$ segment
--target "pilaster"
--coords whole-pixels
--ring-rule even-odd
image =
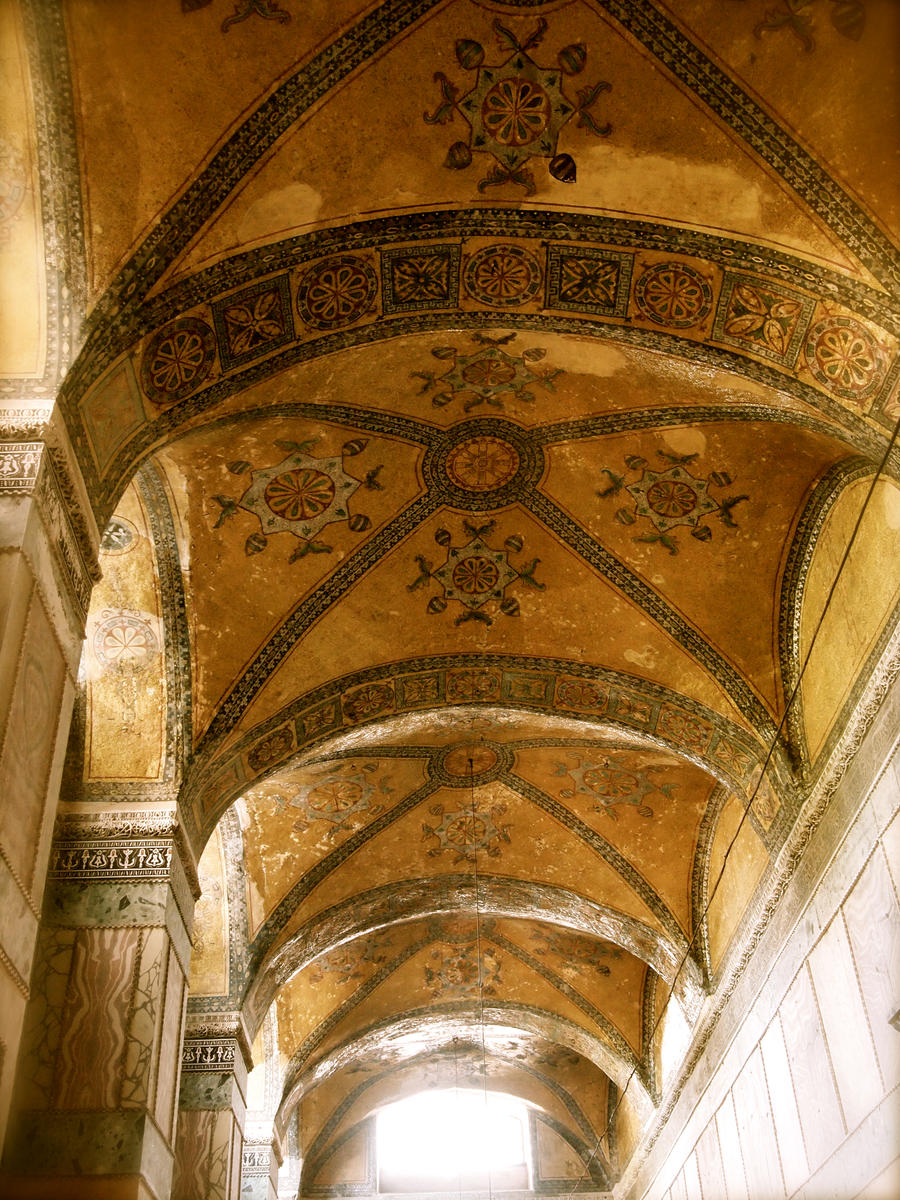
[[[193,863],[180,837],[176,813],[169,809],[65,815],[57,824],[16,1081],[14,1108],[5,1150],[1,1192],[19,1197],[164,1200],[170,1193],[177,1112],[178,1058],[183,1028],[194,897]]]
[[[5,1129],[26,1004],[64,755],[75,694],[75,684],[88,603],[98,572],[96,556],[97,534],[85,491],[63,435],[42,422],[18,427],[7,419],[0,429],[0,495],[0,910],[5,915],[0,925],[0,1142]]]
[[[242,1155],[240,1200],[278,1200],[278,1180],[282,1157],[277,1137],[273,1132],[267,1136],[258,1134],[245,1140]]]
[[[172,1200],[238,1200],[241,1187],[241,1170],[248,1073],[252,1065],[249,1039],[239,1013],[205,1014],[190,1015],[182,1052],[176,1161],[172,1192]]]

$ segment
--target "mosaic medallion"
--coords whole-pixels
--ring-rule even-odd
[[[228,464],[228,469],[237,476],[250,471],[251,482],[238,501],[219,494],[213,498],[221,507],[215,528],[221,526],[241,509],[254,515],[259,521],[259,530],[248,537],[245,547],[248,556],[266,549],[269,536],[282,532],[291,533],[303,543],[292,554],[290,562],[312,552],[327,552],[332,548],[314,539],[326,525],[346,521],[354,532],[362,532],[371,526],[369,518],[359,514],[349,515],[348,502],[360,486],[375,487],[378,467],[368,474],[364,482],[344,470],[343,457],[361,453],[368,443],[360,440],[345,443],[341,455],[317,458],[308,453],[314,442],[295,442],[278,440],[274,445],[291,453],[274,465],[253,470],[249,462],[241,460]]]
[[[114,516],[109,522],[102,535],[99,548],[102,553],[109,555],[122,555],[133,549],[136,543],[137,532],[133,524],[125,518]]]
[[[482,996],[494,996],[498,993],[495,985],[501,983],[501,960],[490,946],[484,949],[479,957],[478,944],[474,942],[468,945],[434,947],[429,954],[429,963],[424,967],[425,981],[434,999],[461,999]]]
[[[443,408],[459,396],[463,401],[463,410],[467,412],[482,405],[503,408],[505,400],[516,400],[534,404],[535,396],[531,388],[537,386],[552,393],[554,381],[563,372],[559,369],[534,370],[532,366],[545,356],[546,350],[532,347],[515,356],[502,348],[514,340],[515,334],[495,338],[482,334],[475,334],[472,339],[480,348],[469,354],[460,353],[455,346],[434,347],[431,353],[437,359],[451,364],[443,373],[416,372],[410,377],[424,380],[423,394],[435,389],[431,402],[434,407]]]
[[[793,365],[812,309],[812,300],[786,289],[776,290],[743,276],[726,275],[720,296],[713,334],[715,339],[735,346],[744,351],[749,350],[784,365]]]
[[[391,315],[404,312],[455,307],[457,300],[459,273],[460,247],[456,244],[434,244],[417,247],[385,248],[381,249],[382,297],[384,312]]]
[[[408,587],[411,592],[431,580],[441,585],[443,594],[433,596],[426,609],[433,616],[443,612],[451,601],[459,603],[465,611],[454,621],[458,625],[470,620],[477,620],[490,626],[494,620],[488,611],[496,609],[508,616],[517,616],[520,611],[519,600],[505,594],[511,584],[520,581],[533,588],[543,590],[545,585],[533,578],[539,559],[514,569],[509,560],[509,553],[522,550],[523,539],[517,535],[506,538],[502,549],[494,549],[484,539],[493,531],[494,521],[478,528],[465,520],[463,529],[472,539],[461,547],[450,546],[451,534],[443,529],[437,531],[435,539],[438,544],[447,548],[447,558],[436,568],[421,555],[415,559],[420,573]]]
[[[511,767],[512,755],[506,747],[479,739],[453,744],[436,753],[430,764],[431,777],[446,787],[464,790],[490,783]]]
[[[512,307],[527,303],[537,295],[542,283],[541,267],[533,254],[519,246],[510,244],[485,247],[473,254],[466,264],[463,274],[463,283],[466,290],[473,299],[491,307]]]
[[[215,340],[212,329],[203,321],[188,317],[171,323],[155,335],[143,355],[141,367],[141,381],[144,392],[150,400],[159,405],[172,404],[192,394],[205,382],[211,372],[215,358]]]
[[[714,533],[706,518],[713,515],[726,527],[737,528],[733,513],[737,505],[750,499],[747,495],[735,495],[715,499],[709,487],[724,488],[731,485],[731,476],[723,472],[712,472],[705,478],[687,470],[697,458],[697,454],[677,455],[658,450],[663,466],[655,470],[647,459],[637,455],[627,455],[626,468],[641,472],[638,481],[628,484],[625,477],[605,467],[602,471],[610,483],[596,494],[602,499],[615,498],[625,490],[634,500],[633,507],[621,507],[615,512],[616,520],[625,525],[633,525],[640,517],[651,524],[653,532],[636,536],[633,540],[640,542],[661,542],[672,555],[678,553],[678,545],[670,532],[680,526],[687,527],[694,538],[703,542],[711,540]]]
[[[364,974],[363,967],[367,964],[379,966],[388,961],[387,951],[393,946],[393,939],[382,931],[367,938],[361,939],[339,946],[316,959],[310,966],[308,977],[309,981],[315,983],[320,982],[329,974],[337,976],[341,981],[356,980],[362,978]]]
[[[363,259],[352,256],[340,256],[318,263],[302,276],[298,287],[297,308],[306,325],[315,329],[337,329],[355,323],[370,311],[379,286],[374,271]]]
[[[374,777],[378,769],[377,763],[366,763],[358,770],[328,775],[290,799],[290,806],[301,812],[293,827],[298,832],[305,833],[316,821],[325,823],[327,834],[333,836],[357,827],[360,816],[374,817],[384,811],[384,804],[377,801],[392,795],[392,789],[384,778],[377,780],[380,792],[376,792],[376,782]]]
[[[284,275],[259,283],[212,305],[213,320],[218,337],[221,363],[225,370],[242,365],[288,343],[294,337],[288,276]]]
[[[655,782],[650,775],[666,769],[660,764],[637,770],[620,756],[606,756],[596,761],[580,757],[576,758],[574,766],[561,763],[556,764],[555,775],[568,777],[573,785],[559,790],[559,798],[570,799],[579,795],[587,796],[596,801],[590,811],[601,812],[617,821],[615,806],[623,804],[635,807],[638,815],[649,818],[653,816],[653,810],[645,801],[646,796],[656,793],[670,798],[675,784]]]
[[[98,661],[106,668],[139,670],[145,668],[159,649],[157,638],[151,626],[146,620],[125,612],[112,612],[97,625],[93,638],[93,648]]]
[[[807,363],[816,380],[835,396],[860,404],[872,395],[882,383],[885,364],[883,353],[868,330],[857,321],[846,317],[831,317],[818,322],[810,329],[804,349]]]
[[[449,506],[471,512],[487,512],[518,500],[540,480],[544,467],[543,449],[534,435],[513,422],[482,417],[461,422],[432,438],[426,452],[422,467],[427,486]]]
[[[454,862],[475,861],[477,854],[482,853],[492,857],[499,857],[501,850],[501,845],[510,843],[509,826],[498,824],[498,820],[506,811],[506,805],[496,804],[487,806],[477,805],[459,809],[444,809],[444,805],[439,804],[429,807],[429,814],[440,819],[435,825],[423,824],[423,840],[436,839],[438,843],[426,852],[431,858],[447,853],[454,854]]]
[[[578,936],[574,934],[557,930],[546,932],[542,930],[533,930],[531,936],[535,944],[534,953],[541,957],[553,955],[563,960],[564,967],[577,965],[589,968],[604,976],[609,976],[611,972],[610,967],[600,960],[608,958],[616,960],[622,958],[623,952],[621,948],[603,943],[592,937]]]
[[[681,263],[673,262],[658,264],[646,270],[637,281],[635,288],[635,299],[642,315],[662,326],[673,328],[687,328],[700,322],[707,316],[712,306],[713,297],[711,285],[699,272]]]
[[[458,487],[466,491],[484,492],[503,487],[515,476],[519,466],[519,456],[515,448],[505,440],[496,437],[480,436],[468,439],[455,446],[447,456],[446,469],[450,480]]]
[[[480,43],[467,37],[456,42],[456,58],[462,68],[475,73],[474,85],[464,94],[442,71],[434,74],[442,95],[435,111],[423,115],[427,124],[446,125],[458,114],[469,128],[464,139],[452,143],[444,165],[455,170],[469,166],[475,153],[491,155],[493,164],[478,185],[479,191],[511,182],[531,194],[537,190],[533,174],[526,164],[532,157],[550,158],[553,177],[569,182],[575,179],[575,164],[570,155],[557,155],[557,144],[561,129],[576,114],[579,125],[599,136],[608,136],[612,127],[595,122],[591,109],[610,84],[603,82],[577,90],[577,99],[570,99],[563,86],[566,78],[579,74],[586,64],[587,52],[583,44],[572,44],[560,50],[555,66],[541,66],[529,53],[541,45],[548,23],[542,18],[524,41],[497,19],[493,26],[501,51],[508,55],[498,66],[484,63],[488,53]]]

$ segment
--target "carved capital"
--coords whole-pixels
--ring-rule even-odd
[[[249,1072],[253,1066],[250,1041],[243,1017],[238,1011],[217,1013],[187,1013],[182,1060],[182,1070],[220,1070],[233,1068],[238,1053]]]
[[[40,467],[46,447],[42,441],[10,441],[0,443],[0,494],[9,495],[31,494],[37,485]]]

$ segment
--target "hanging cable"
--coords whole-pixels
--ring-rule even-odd
[[[708,896],[706,904],[670,983],[661,1009],[653,1025],[649,1040],[649,1051],[652,1055],[656,1034],[668,1010],[675,986],[692,951],[700,931],[703,927],[723,877],[730,856],[761,786],[796,698],[833,598],[877,484],[883,475],[900,433],[900,419],[897,421],[881,460],[873,476],[840,562],[834,576],[805,655],[764,759],[758,778],[727,848],[714,884]],[[580,1175],[564,1200],[570,1200],[586,1176],[608,1133],[637,1071],[637,1067],[633,1067],[608,1118],[602,1134],[597,1139]]]

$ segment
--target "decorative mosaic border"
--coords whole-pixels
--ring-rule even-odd
[[[68,44],[61,3],[24,0],[20,6],[29,64],[29,71],[44,247],[47,268],[44,272],[45,362],[42,378],[34,380],[11,377],[0,379],[0,397],[31,398],[52,403],[59,383],[71,363],[86,302],[86,272],[81,189]]]
[[[303,752],[323,743],[338,733],[396,715],[447,706],[504,703],[530,711],[548,711],[641,734],[694,761],[742,795],[750,796],[762,758],[762,747],[752,736],[706,707],[646,681],[572,661],[486,654],[433,656],[371,668],[322,685],[298,699],[229,747],[223,759],[208,761],[192,779],[184,798],[186,818],[193,817],[194,833],[206,838],[226,808],[246,787],[281,769]],[[780,786],[789,786],[790,772],[785,772]]]
[[[184,580],[170,502],[164,479],[153,463],[147,463],[136,473],[135,480],[147,516],[156,566],[164,635],[166,700],[164,783],[179,782],[192,748],[192,668],[189,626]]]
[[[330,43],[276,90],[245,121],[164,216],[118,276],[91,317],[94,329],[113,317],[123,324],[136,306],[243,179],[289,129],[324,96],[435,8],[441,0],[391,0],[373,11]],[[875,276],[887,282],[896,281],[895,251],[879,229],[812,157],[647,0],[599,0],[602,9],[640,43],[779,174],[803,201],[829,225]],[[507,7],[533,7],[529,0],[505,0]]]
[[[143,417],[136,408],[127,423],[127,446],[98,446],[92,432],[93,379],[125,346],[112,347],[87,373],[72,371],[62,394],[67,418],[91,490],[101,504],[108,503],[141,456],[162,437],[170,437],[190,419],[267,376],[337,350],[413,332],[468,323],[595,335],[599,328],[608,337],[745,374],[818,408],[868,452],[899,413],[891,364],[897,353],[897,329],[877,298],[869,296],[879,315],[856,316],[858,296],[848,297],[845,279],[818,280],[802,260],[791,260],[790,285],[768,251],[750,255],[743,270],[717,246],[719,260],[689,255],[678,230],[666,229],[664,238],[633,238],[627,248],[601,249],[596,242],[627,243],[583,218],[575,241],[553,241],[557,215],[543,237],[540,212],[518,217],[480,209],[471,214],[430,214],[417,244],[397,245],[416,236],[414,218],[396,218],[391,233],[380,220],[328,231],[326,258],[316,233],[279,244],[286,271],[272,273],[277,253],[269,246],[261,278],[244,263],[228,277],[222,265],[158,299],[147,311],[130,352],[144,387]],[[481,246],[476,253],[500,255],[525,246],[547,283],[535,297],[514,309],[469,296],[456,282],[440,312],[427,280],[398,307],[395,296],[384,310],[384,297],[393,297],[392,274],[403,261],[412,264],[437,251],[466,255],[469,239],[504,226],[522,225],[516,245]],[[374,249],[381,264],[382,285],[370,294],[355,278],[348,280],[344,315],[322,326],[292,319],[292,312],[307,312],[318,272],[363,271]],[[711,297],[708,305],[696,288],[696,320],[648,314],[644,281],[667,265],[702,280]],[[562,254],[591,268],[597,256],[608,261],[621,279],[608,303],[600,302],[590,281],[571,283],[562,301],[555,279]],[[864,378],[849,391],[834,358],[828,338],[851,336]],[[225,317],[230,311],[243,313],[239,337],[252,340],[251,348],[236,356]],[[176,373],[170,365],[180,355],[183,366]],[[266,313],[253,318],[254,304],[262,305]],[[677,257],[668,263],[658,258],[661,251]],[[244,290],[222,294],[238,282]],[[218,338],[208,323],[211,308]],[[102,397],[103,378],[94,389]]]

